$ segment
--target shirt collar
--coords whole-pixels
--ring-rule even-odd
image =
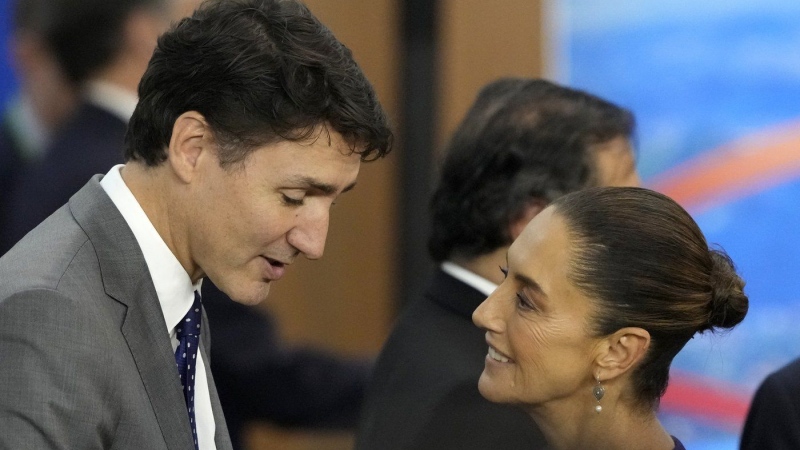
[[[30,97],[24,95],[17,98],[8,108],[6,113],[15,141],[19,144],[21,156],[27,161],[35,161],[40,159],[43,155],[45,150],[49,144],[50,136],[49,130],[44,126],[36,114]]]
[[[172,335],[176,326],[182,319],[194,301],[194,292],[200,290],[202,279],[193,284],[188,274],[161,237],[122,178],[119,170],[125,165],[117,165],[112,168],[100,183],[131,229],[142,251],[162,309],[168,332]]]
[[[119,118],[126,123],[130,120],[138,102],[138,98],[136,94],[117,85],[102,81],[95,80],[87,83],[85,94],[86,98],[92,103],[99,107],[108,111]]]
[[[496,284],[460,266],[450,261],[446,261],[441,264],[441,269],[453,277],[474,288],[488,297],[497,288]]]

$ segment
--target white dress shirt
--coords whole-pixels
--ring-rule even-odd
[[[446,261],[441,264],[441,269],[448,274],[470,286],[487,296],[491,295],[498,286],[494,283],[458,265],[450,261]]]
[[[102,81],[93,80],[87,83],[84,95],[88,101],[101,108],[120,118],[123,122],[128,123],[138,103],[138,98],[135,92],[130,91],[114,84]]]
[[[119,170],[125,165],[117,165],[110,170],[100,183],[131,229],[141,249],[154,285],[166,324],[166,330],[171,340],[174,353],[178,345],[175,328],[193,304],[195,291],[200,291],[202,279],[193,285],[188,274],[161,237],[122,178]],[[195,397],[194,401],[199,450],[216,450],[214,438],[215,426],[204,362],[201,352],[197,352],[198,365],[195,376]],[[173,366],[176,376],[177,381],[177,369]]]

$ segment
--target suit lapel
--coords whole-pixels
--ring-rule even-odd
[[[160,305],[141,250],[126,222],[99,184],[100,176],[96,176],[70,200],[69,206],[75,218],[87,234],[94,245],[98,258],[106,294],[127,306],[127,312],[121,328],[135,362],[168,448],[172,450],[183,450],[193,447],[192,436],[178,375],[175,369],[175,361]]]
[[[487,296],[482,293],[473,287],[457,279],[440,269],[436,273],[426,294],[429,299],[471,321],[472,314]]]

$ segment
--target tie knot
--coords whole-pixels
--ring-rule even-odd
[[[202,307],[199,293],[195,291],[195,298],[191,307],[187,313],[178,324],[176,327],[176,337],[179,339],[185,336],[199,335],[201,327]]]

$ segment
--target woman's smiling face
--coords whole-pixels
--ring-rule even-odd
[[[482,395],[493,402],[530,405],[536,405],[568,399],[577,395],[581,398],[590,397],[592,382],[592,352],[598,342],[590,333],[590,314],[594,304],[568,278],[571,257],[575,243],[571,241],[565,222],[553,208],[549,207],[535,217],[508,250],[507,277],[492,295],[483,302],[473,314],[473,321],[485,331],[489,349],[478,387]]]

